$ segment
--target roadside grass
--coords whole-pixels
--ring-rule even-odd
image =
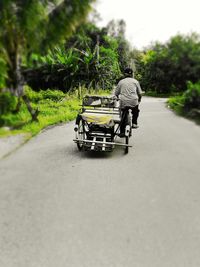
[[[184,95],[180,95],[175,97],[170,97],[167,102],[170,108],[178,115],[184,117],[193,121],[199,125],[200,125],[200,114],[198,109],[192,109],[187,111],[184,109],[185,97]]]
[[[79,110],[80,110],[82,97],[87,94],[92,94],[107,95],[111,93],[109,91],[101,90],[96,91],[92,90],[88,91],[87,89],[83,88],[76,89],[66,94],[58,90],[51,90],[35,92],[28,87],[26,87],[25,90],[28,97],[30,101],[31,106],[35,109],[39,109],[38,121],[32,121],[26,105],[22,103],[20,110],[17,114],[10,113],[2,116],[4,123],[3,127],[0,128],[0,137],[4,137],[10,135],[24,133],[28,139],[36,135],[43,129],[49,126],[71,121],[75,119]]]
[[[168,104],[170,108],[174,110],[177,114],[182,115],[183,115],[183,113],[184,99],[183,95],[178,95],[180,96],[170,97],[168,100]]]

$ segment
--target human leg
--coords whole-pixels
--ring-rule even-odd
[[[124,108],[122,109],[121,110],[121,115],[120,130],[120,135],[126,134],[125,133],[125,128],[127,124],[127,110],[128,109]]]
[[[132,108],[132,125],[137,125],[137,121],[139,116],[140,109],[139,111],[139,106],[138,105]]]

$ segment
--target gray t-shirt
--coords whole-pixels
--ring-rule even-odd
[[[120,104],[121,108],[122,108],[126,106],[134,107],[138,105],[138,97],[142,95],[142,91],[139,83],[136,79],[129,77],[122,79],[118,84],[115,90],[115,95],[118,96],[120,95]]]

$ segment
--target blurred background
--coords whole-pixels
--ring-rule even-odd
[[[195,0],[181,2],[180,0],[170,1],[165,2],[156,0],[148,1],[135,1],[127,0],[121,1],[63,0],[0,0],[0,137],[18,133],[26,133],[31,137],[47,126],[53,124],[74,119],[77,113],[82,96],[87,93],[104,93],[108,94],[123,76],[124,67],[132,67],[134,71],[134,76],[140,81],[142,89],[150,96],[168,96],[170,107],[180,114],[199,121],[200,107],[200,30],[198,20],[199,1]]]

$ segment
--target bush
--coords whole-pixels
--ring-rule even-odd
[[[8,92],[2,92],[4,93],[0,93],[0,116],[7,114],[10,112],[11,112],[16,108],[17,102],[17,98],[10,93]]]
[[[200,82],[194,84],[190,82],[189,82],[187,86],[187,91],[183,94],[184,100],[184,109],[186,112],[191,110],[194,109],[200,109]]]
[[[64,122],[75,119],[80,108],[80,101],[75,95],[63,94],[61,91],[51,90],[35,92],[29,87],[25,85],[25,95],[29,98],[31,107],[39,110],[38,122],[34,122],[31,120],[31,116],[27,108],[27,105],[22,101],[19,111],[14,113],[9,112],[0,117],[0,127],[7,126],[12,130],[5,132],[0,128],[0,136],[8,135],[11,133],[15,134],[18,133],[27,133],[31,136],[35,135],[44,128],[50,125],[56,124],[62,122]],[[8,106],[5,104],[6,108]]]
[[[170,97],[168,101],[169,106],[179,114],[187,117],[191,118],[197,122],[200,123],[200,82],[194,84],[190,82],[188,82],[187,86],[187,90],[182,94],[178,96],[174,97]]]
[[[57,101],[61,101],[65,96],[65,95],[62,91],[56,90],[51,90],[49,89],[45,91],[42,91],[42,90],[38,92],[33,91],[30,87],[26,86],[25,89],[25,93],[26,95],[32,102],[37,103],[42,100],[47,99],[57,102]]]
[[[140,79],[141,85],[147,92],[149,89],[153,89],[157,93],[163,93],[170,94],[175,92],[179,92],[184,93],[187,87],[187,81],[190,81],[194,83],[197,83],[199,79],[200,67],[200,35],[194,33],[185,36],[183,35],[177,35],[173,37],[165,44],[157,43],[154,44],[141,54],[139,58],[139,62],[138,71],[141,77]]]
[[[183,109],[184,103],[184,102],[185,99],[183,95],[177,95],[179,96],[171,97],[169,98],[168,103],[170,107],[171,108],[177,112],[179,114],[181,114]]]

